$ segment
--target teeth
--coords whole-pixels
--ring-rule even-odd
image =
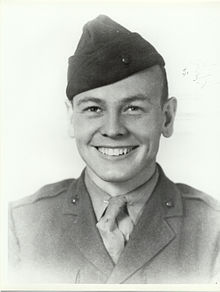
[[[98,151],[106,155],[113,156],[118,156],[128,154],[132,149],[133,151],[133,147],[125,148],[113,148],[97,147]]]

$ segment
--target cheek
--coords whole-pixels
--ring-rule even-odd
[[[76,115],[74,119],[73,124],[74,134],[76,141],[77,144],[82,143],[82,144],[90,141],[95,133],[97,132],[98,126],[96,122],[91,122],[91,121],[80,116],[81,115]]]
[[[162,132],[162,124],[161,117],[156,115],[157,116],[150,117],[146,117],[142,119],[134,121],[130,124],[130,130],[137,139],[144,144],[155,143],[159,140]]]

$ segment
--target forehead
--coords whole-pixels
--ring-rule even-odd
[[[88,98],[93,97],[101,100],[107,103],[116,102],[120,102],[129,97],[141,96],[145,96],[146,100],[150,100],[155,102],[159,102],[162,94],[163,82],[163,76],[161,68],[157,65],[137,73],[124,79],[109,85],[104,86],[86,91],[79,94],[74,97],[73,101],[74,105],[83,100],[87,100]]]

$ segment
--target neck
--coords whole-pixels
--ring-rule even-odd
[[[132,191],[140,186],[146,182],[152,177],[155,172],[156,168],[156,164],[154,164],[150,169],[146,169],[143,171],[136,177],[124,182],[113,182],[105,181],[98,177],[88,166],[86,170],[91,180],[100,188],[109,194],[109,195],[114,196],[122,195]]]

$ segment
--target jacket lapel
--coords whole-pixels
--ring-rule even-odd
[[[146,205],[141,217],[138,223],[135,227],[133,231],[126,247],[120,257],[118,262],[109,278],[107,283],[122,283],[144,265],[145,265],[150,261],[168,245],[170,244],[175,237],[175,232],[168,224],[166,220],[167,217],[178,216],[182,216],[182,202],[178,190],[175,185],[166,178],[161,169],[160,170],[160,176],[159,181],[155,189]]]
[[[95,216],[90,198],[84,183],[84,171],[80,178],[72,183],[68,191],[67,200],[64,205],[63,212],[64,215],[71,215],[72,219],[72,223],[71,226],[67,232],[67,236],[70,236],[75,246],[77,246],[80,251],[85,258],[91,263],[100,271],[108,277],[112,271],[114,267],[114,265],[103,244],[102,240],[98,231],[96,227],[96,221]]]

